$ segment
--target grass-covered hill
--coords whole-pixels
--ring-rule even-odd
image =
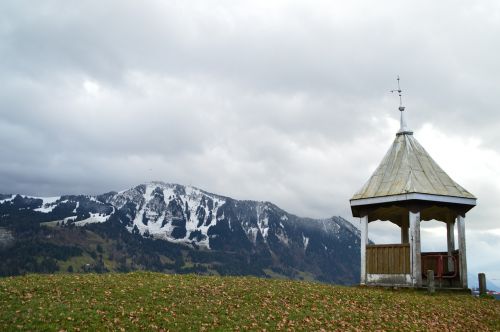
[[[334,286],[310,282],[266,279],[251,277],[226,277],[183,275],[168,275],[157,273],[134,272],[127,274],[79,274],[33,275],[0,279],[0,331],[25,330],[123,330],[201,331],[206,330],[307,330],[311,331],[330,330],[428,330],[445,331],[452,330],[477,331],[500,330],[500,302],[488,299],[481,299],[462,294],[441,294],[430,296],[425,293],[405,290],[394,291],[379,289]]]

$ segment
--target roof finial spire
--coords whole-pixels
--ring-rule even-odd
[[[413,132],[407,128],[407,126],[405,118],[405,114],[404,112],[405,108],[402,103],[402,91],[400,85],[400,78],[398,74],[397,79],[398,85],[398,89],[390,90],[391,93],[397,92],[399,96],[400,103],[399,108],[398,108],[401,113],[400,122],[400,128],[398,132],[397,131],[397,135],[406,134],[413,134]]]

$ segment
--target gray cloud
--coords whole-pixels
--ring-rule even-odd
[[[365,182],[392,142],[398,121],[397,98],[387,91],[395,87],[395,74],[401,74],[410,125],[435,158],[459,182],[479,197],[479,205],[468,216],[470,230],[484,231],[496,227],[496,198],[500,193],[496,160],[500,161],[499,99],[497,95],[500,64],[497,60],[500,29],[500,3],[493,1],[400,2],[394,1],[351,3],[323,1],[236,2],[177,1],[136,3],[131,1],[69,3],[64,1],[4,1],[0,6],[0,165],[0,191],[42,195],[119,190],[153,179],[196,185],[207,190],[244,199],[270,200],[293,213],[308,216],[350,215],[348,199]],[[448,150],[457,152],[451,156],[444,154]]]

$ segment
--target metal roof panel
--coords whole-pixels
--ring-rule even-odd
[[[450,178],[432,158],[411,134],[398,134],[391,147],[384,157],[374,173],[367,182],[352,198],[353,200],[396,195],[411,193],[416,193],[445,196],[449,196],[476,199],[473,195]]]

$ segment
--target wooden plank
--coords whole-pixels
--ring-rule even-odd
[[[401,248],[399,259],[399,265],[401,273],[405,273],[405,248]]]
[[[408,244],[403,245],[373,245],[367,246],[366,254],[367,268],[367,272],[371,274],[396,274],[409,273],[409,260],[410,248]]]
[[[402,250],[405,248],[398,248],[397,254],[395,258],[395,264],[397,267],[397,273],[402,273],[401,266],[401,262]]]
[[[371,274],[372,272],[372,266],[371,268],[372,263],[371,259],[372,249],[367,247],[366,252],[366,269],[367,273]]]
[[[369,260],[369,273],[373,273],[373,249],[371,248],[367,248],[367,260]]]
[[[386,264],[385,259],[385,251],[387,247],[382,247],[380,251],[380,267],[381,273],[385,273],[385,268]]]
[[[369,254],[368,258],[370,261],[370,266],[369,264],[370,272],[368,273],[375,273],[374,268],[374,263],[373,259],[375,258],[375,250],[372,248],[371,248],[367,250],[369,250]]]
[[[373,272],[373,249],[371,248],[367,248],[367,269],[368,273],[372,274]]]
[[[371,273],[370,270],[370,249],[366,248],[365,256],[366,268],[366,273]]]
[[[394,273],[394,260],[393,258],[395,250],[398,250],[395,248],[391,248],[387,253],[387,257],[388,273]]]
[[[402,268],[402,260],[404,251],[404,247],[400,247],[402,248],[399,248],[397,260],[398,268],[398,272],[400,273],[404,273],[404,272]]]
[[[376,270],[376,266],[377,260],[376,262],[377,256],[376,249],[374,248],[372,252],[372,269],[373,273],[376,273],[377,269]]]
[[[409,269],[410,263],[410,250],[409,245],[408,247],[404,249],[404,269],[405,273],[409,274],[410,272],[410,267]]]
[[[372,269],[373,273],[376,273],[376,267],[377,265],[376,266],[377,261],[376,263],[377,254],[375,248],[372,252]]]
[[[392,248],[387,247],[385,248],[384,249],[384,268],[385,274],[388,274],[390,272],[389,259],[389,253],[391,249]]]
[[[392,265],[393,266],[392,271],[394,273],[399,273],[399,264],[398,259],[400,252],[400,248],[396,248],[391,252],[390,262]]]
[[[402,273],[401,264],[401,260],[402,252],[403,248],[398,248],[395,258],[395,265],[397,268],[397,273]]]
[[[388,273],[393,273],[394,267],[392,263],[393,263],[393,259],[392,259],[395,248],[390,248],[387,253],[387,269]]]
[[[381,251],[382,251],[382,270],[383,272],[381,273],[386,274],[387,272],[387,252],[388,248],[387,247],[383,247]]]
[[[372,252],[372,256],[371,258],[372,262],[372,266],[371,268],[373,272],[371,273],[376,273],[376,249],[373,249]]]
[[[383,259],[384,261],[383,254],[383,247],[378,254],[378,263],[379,271],[384,271],[383,270],[384,263]],[[380,272],[382,273],[384,272]]]
[[[400,272],[401,273],[405,273],[404,264],[405,259],[404,258],[405,253],[405,249],[403,246],[400,250],[398,260],[398,264]]]
[[[404,247],[400,249],[399,262],[399,266],[401,273],[405,273],[405,251],[406,251]]]
[[[386,253],[385,254],[385,264],[386,264],[385,268],[386,274],[388,274],[392,272],[392,268],[393,268],[391,264],[391,254],[394,249],[395,248],[385,248]]]
[[[402,247],[399,252],[398,260],[398,264],[400,273],[404,273],[404,259],[405,249],[406,248]]]
[[[383,248],[387,247],[392,248],[397,248],[406,247],[410,245],[408,244],[379,244],[377,245],[371,244],[366,246],[368,247],[366,248]]]

